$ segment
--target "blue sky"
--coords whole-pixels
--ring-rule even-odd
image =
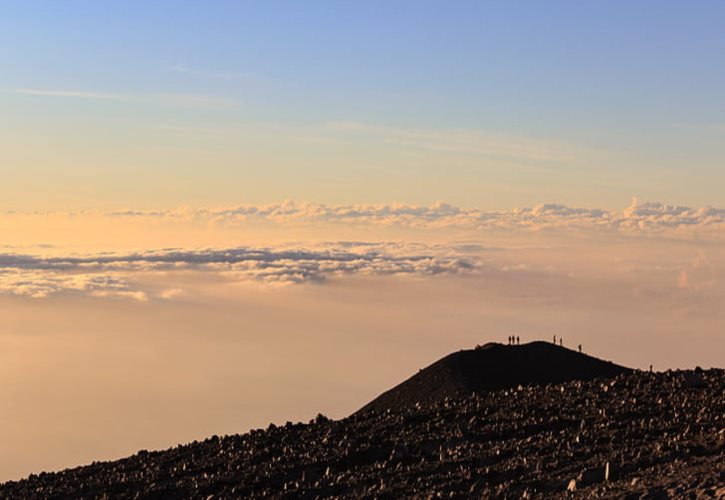
[[[524,200],[578,202],[588,200],[611,207],[636,194],[684,203],[717,204],[719,194],[712,185],[722,182],[725,68],[723,64],[725,7],[721,2],[362,2],[182,2],[16,1],[4,3],[0,30],[0,103],[7,111],[0,124],[17,149],[3,163],[16,166],[17,192],[30,186],[29,176],[49,178],[95,169],[101,178],[96,190],[113,203],[147,204],[154,193],[172,203],[231,202],[234,195],[224,187],[252,178],[262,189],[240,195],[275,201],[287,196],[336,202],[351,182],[365,186],[354,201],[431,201],[441,198],[465,204],[482,204],[471,186],[480,187],[481,197],[507,208]],[[343,153],[321,147],[309,152],[275,145],[275,135],[314,136],[319,143],[340,142],[325,127],[341,121],[405,131],[475,131],[509,138],[551,142],[588,151],[571,165],[546,165],[553,174],[529,179],[528,169],[489,158],[460,162],[458,157],[431,162],[389,149],[390,139],[345,138],[358,158],[349,165]],[[97,160],[139,144],[134,131],[161,127],[202,131],[193,138],[203,149],[225,154],[224,158],[205,160],[203,169],[229,181],[207,184],[205,195],[183,187],[172,194],[161,184],[173,154],[163,162],[144,149],[117,163]],[[86,151],[53,169],[49,159],[37,152],[53,150],[43,135],[44,127],[66,146],[81,137],[90,137],[99,151],[92,159]],[[417,171],[426,187],[409,189],[388,190],[376,188],[382,180],[374,173],[387,169]],[[145,194],[133,195],[125,184],[112,181],[115,191],[102,184],[141,166],[159,173]],[[258,146],[245,149],[233,140],[211,141],[208,132],[240,130]],[[349,182],[339,188],[318,186],[330,173],[328,165]],[[79,204],[93,184],[69,198],[58,197],[57,204]],[[296,163],[320,182],[295,179]],[[179,168],[181,177],[195,185],[197,175]],[[440,176],[448,180],[442,193],[434,192]],[[148,141],[157,148],[170,146],[161,138]],[[583,183],[572,185],[571,170],[576,170]],[[198,169],[202,160],[186,163],[189,171]],[[238,155],[251,150],[242,169]],[[369,170],[359,158],[370,153]],[[302,189],[284,188],[278,178]],[[711,181],[695,181],[688,172]],[[68,183],[68,194],[80,185]],[[62,147],[56,156],[69,155]]]

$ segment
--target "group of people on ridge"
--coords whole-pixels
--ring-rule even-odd
[[[508,335],[508,345],[520,345],[520,340],[519,336],[510,335],[509,337]],[[559,346],[563,347],[563,340],[561,336],[559,338]],[[553,337],[553,342],[555,346],[557,343],[557,337],[555,334]],[[583,345],[579,344],[578,349],[581,354],[582,351],[582,346]]]

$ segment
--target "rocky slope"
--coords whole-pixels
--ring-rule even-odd
[[[314,421],[256,430],[243,435],[217,437],[159,452],[142,452],[122,460],[31,476],[23,481],[0,484],[0,498],[237,498],[241,497],[314,498],[337,496],[346,498],[373,497],[394,498],[410,496],[430,497],[547,498],[725,498],[725,370],[713,370],[657,373],[633,372],[612,378],[517,387],[384,411],[361,412],[337,422],[320,416]]]

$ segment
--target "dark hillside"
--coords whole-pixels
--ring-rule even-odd
[[[605,361],[547,342],[538,341],[518,346],[491,343],[473,350],[463,350],[448,355],[422,370],[407,380],[387,391],[358,411],[395,409],[420,403],[426,404],[451,398],[467,397],[473,392],[497,390],[532,384],[560,383],[571,380],[591,380],[597,378],[611,378],[623,373],[630,373],[631,369]]]
[[[25,480],[0,484],[0,499],[73,499],[298,498],[501,498],[505,499],[596,498],[652,499],[725,498],[725,371],[719,370],[660,373],[636,372],[609,380],[579,381],[482,392],[464,398],[382,412],[369,411],[336,422],[321,417],[308,424],[289,424],[232,436],[216,437],[163,451],[141,452],[126,459],[36,475]]]
[[[216,437],[163,451],[142,452],[125,459],[35,475],[21,481],[0,484],[0,498],[57,499],[313,498],[588,498],[725,498],[725,371],[719,369],[654,373],[635,371],[548,343],[536,342],[516,347],[494,344],[446,356],[344,420],[334,421],[321,416],[306,424],[273,425],[241,435]]]

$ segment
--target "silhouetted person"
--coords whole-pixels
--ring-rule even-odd
[[[582,350],[582,345],[580,344],[579,343],[578,348],[578,349],[581,354]]]
[[[553,343],[556,344],[556,335],[554,335],[553,338]]]
[[[559,343],[560,343],[560,347],[563,347],[563,340],[560,336]]]
[[[519,345],[520,345],[520,340],[519,336],[516,336],[516,344]]]
[[[651,372],[653,371],[653,367],[652,363],[649,367],[649,371]]]

